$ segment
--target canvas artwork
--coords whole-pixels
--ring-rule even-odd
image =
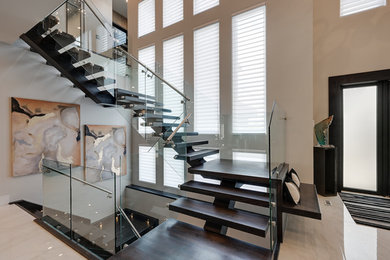
[[[75,165],[80,165],[81,161],[80,152],[80,106],[76,104],[70,104],[27,99],[17,98],[11,98],[11,106],[12,164],[12,172],[13,176],[24,176],[39,173],[41,168],[42,159],[52,160]]]
[[[122,126],[92,125],[85,125],[85,164],[86,168],[85,173],[85,180],[91,182],[96,182],[107,179],[112,178],[113,174],[120,175],[126,175],[126,128]]]

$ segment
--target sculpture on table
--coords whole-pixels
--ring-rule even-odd
[[[315,129],[315,133],[318,143],[319,146],[329,146],[329,126],[331,125],[334,116],[333,115],[329,117],[316,124],[314,128]]]

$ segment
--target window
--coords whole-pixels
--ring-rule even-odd
[[[164,186],[175,188],[178,188],[178,184],[179,185],[184,183],[184,161],[182,160],[178,160],[174,158],[177,154],[176,151],[171,148],[164,148]]]
[[[233,160],[251,161],[256,162],[267,162],[267,158],[265,150],[264,152],[257,153],[251,152],[233,152]],[[259,186],[245,184],[240,187],[243,189],[245,189],[254,191],[258,191],[267,192],[267,188]]]
[[[219,92],[220,84],[219,80],[220,76],[219,71],[219,23],[216,23],[194,31],[194,112],[194,126],[196,131],[202,134],[219,134],[220,128],[219,124],[220,120],[219,101]]]
[[[141,37],[145,35],[155,31],[155,0],[144,0],[138,4],[138,37]]]
[[[151,183],[156,183],[156,154],[155,147],[143,146],[139,146],[139,181],[141,181]]]
[[[257,162],[267,162],[267,158],[266,153],[265,151],[260,153],[248,152],[233,152],[233,159],[236,160],[250,161]]]
[[[265,51],[266,47],[265,6],[263,6],[238,15],[234,16],[232,22],[232,41],[233,45],[232,51],[233,65],[232,63],[233,74],[232,78],[233,92],[233,133],[265,133],[266,127],[266,70]]]
[[[183,0],[163,0],[163,26],[164,28],[183,20]]]
[[[194,0],[194,6],[193,10],[194,15],[205,11],[219,5],[219,0]]]
[[[153,77],[151,78],[146,76],[146,72],[144,67],[140,66],[138,68],[138,93],[145,94],[151,96],[155,96],[155,78]],[[139,50],[138,55],[139,60],[146,66],[151,69],[155,69],[155,45]],[[141,124],[145,122],[142,118],[139,121],[139,133],[153,133],[152,127],[145,127]]]
[[[217,180],[216,180],[205,178],[198,174],[194,174],[194,180],[196,181],[219,185],[221,181]],[[220,154],[215,154],[208,156],[204,158],[207,161],[215,160],[220,158]]]
[[[182,35],[177,37],[164,41],[163,46],[163,66],[164,70],[163,75],[164,79],[166,80],[176,88],[182,92],[183,92],[184,88],[184,55],[183,42],[184,38]],[[164,113],[167,114],[177,116],[182,116],[183,112],[183,106],[182,102],[183,98],[176,92],[168,86],[164,86],[163,90],[164,92],[164,107],[173,111],[170,113]],[[169,119],[164,121],[169,122]]]
[[[387,5],[386,4],[386,0],[340,0],[340,16],[344,16],[364,11],[378,7]]]

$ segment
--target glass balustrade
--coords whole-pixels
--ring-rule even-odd
[[[269,207],[260,207],[237,202],[234,207],[268,216],[270,220],[269,230],[265,239],[249,239],[253,243],[274,250],[277,242],[278,203],[276,184],[281,177],[277,175],[285,161],[285,114],[275,103],[270,114],[255,104],[249,104],[243,113],[265,115],[259,122],[248,117],[248,129],[238,131],[233,125],[232,107],[218,104],[215,91],[210,96],[207,92],[194,95],[196,86],[182,80],[176,80],[171,72],[159,65],[148,66],[126,51],[122,34],[109,25],[89,0],[68,0],[44,19],[43,27],[54,20],[55,24],[49,31],[42,28],[45,37],[41,42],[59,54],[55,60],[62,66],[67,66],[68,76],[81,83],[79,87],[95,102],[121,115],[126,120],[127,140],[127,150],[120,174],[84,166],[77,167],[45,160],[43,164],[44,194],[44,220],[70,239],[82,244],[91,251],[95,250],[114,254],[170,217],[180,219],[180,215],[168,210],[166,205],[180,196],[188,196],[213,202],[209,199],[179,190],[178,186],[190,180],[219,184],[219,180],[212,180],[188,173],[191,163],[190,155],[205,149],[217,149],[205,155],[200,163],[216,160],[241,161],[256,163],[261,166],[256,174],[270,180],[266,185],[240,184],[236,188],[258,192],[269,197]],[[232,99],[232,93],[219,93],[219,99]],[[199,109],[199,104],[211,104],[205,109]],[[245,101],[245,95],[237,97]],[[148,193],[141,190],[147,187]],[[208,116],[207,109],[213,114]],[[167,79],[173,79],[174,84]],[[130,184],[133,188],[127,189]]]

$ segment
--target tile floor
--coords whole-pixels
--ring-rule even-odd
[[[331,260],[385,260],[390,259],[390,230],[385,230],[356,224],[353,220],[339,197],[326,197],[319,197],[322,214],[322,221],[289,215],[287,220],[288,224],[285,232],[284,241],[281,246],[279,257],[280,260]],[[330,201],[332,205],[327,207],[325,204],[326,199]]]
[[[283,243],[280,250],[279,259],[284,260],[358,260],[383,260],[390,259],[390,231],[355,224],[339,197],[320,197],[320,204],[322,212],[322,221],[289,215],[287,221],[288,222]],[[15,205],[0,206],[0,259],[76,259],[85,259],[72,249],[57,239],[34,222],[33,217]],[[331,206],[324,205],[326,200],[331,202]]]
[[[73,259],[71,260],[85,259],[71,248],[53,236],[33,221],[35,218],[15,205],[0,206],[0,260],[28,260],[32,259],[36,260],[55,259]]]

